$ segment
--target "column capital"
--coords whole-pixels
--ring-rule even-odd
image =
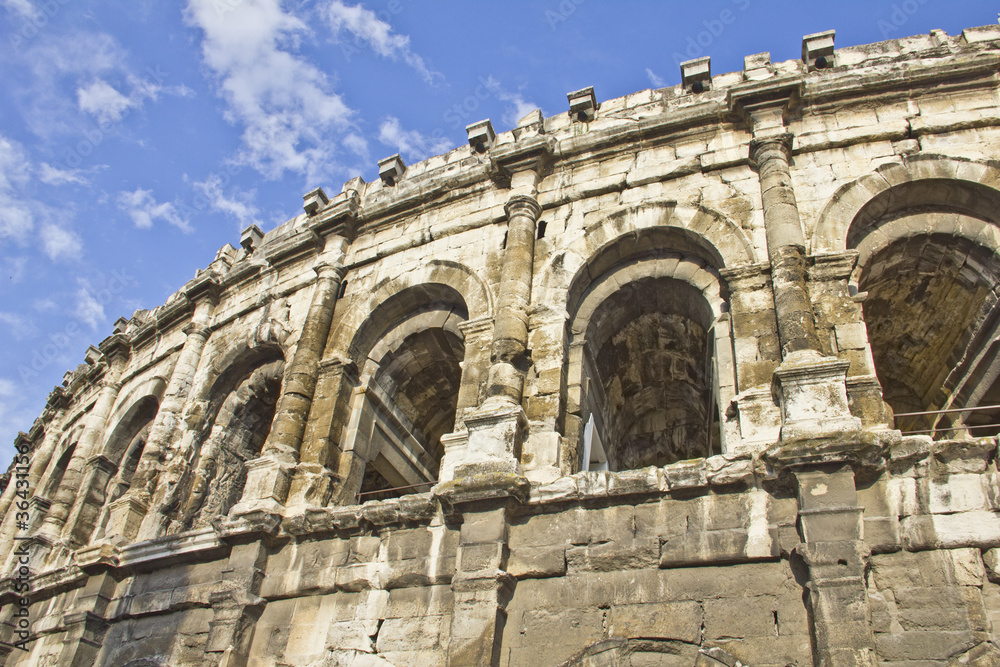
[[[516,215],[525,215],[532,218],[535,222],[540,217],[542,209],[534,197],[523,195],[515,195],[509,199],[504,208],[506,214],[509,219]]]
[[[760,137],[755,137],[751,140],[749,150],[751,163],[757,166],[777,156],[773,152],[780,151],[786,161],[790,158],[794,136],[791,132],[784,132],[775,135]]]
[[[324,262],[317,265],[313,268],[319,280],[327,280],[331,279],[338,282],[342,281],[348,269],[342,264],[338,263],[334,264]]]
[[[195,322],[190,322],[182,328],[182,332],[186,334],[188,337],[197,336],[207,339],[211,332],[211,327],[201,325]]]

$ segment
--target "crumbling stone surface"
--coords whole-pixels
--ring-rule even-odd
[[[708,61],[684,63],[685,84],[598,102],[592,88],[569,94],[570,111],[546,119],[536,110],[504,133],[484,121],[469,126],[469,144],[412,166],[387,157],[374,184],[353,178],[331,197],[319,187],[304,196],[303,213],[266,234],[252,227],[159,307],[124,319],[51,394],[39,420],[14,443],[23,455],[0,480],[0,661],[7,665],[500,666],[995,665],[1000,654],[1000,432],[997,287],[1000,246],[1000,115],[996,111],[1000,29],[989,26],[837,50],[830,32],[805,37],[802,60],[774,64],[767,53],[747,57],[743,72],[712,75]]]

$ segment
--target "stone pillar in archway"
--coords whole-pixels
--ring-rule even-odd
[[[107,365],[97,399],[87,418],[87,424],[78,442],[61,481],[59,489],[55,492],[50,510],[39,530],[40,536],[54,542],[60,539],[67,525],[72,528],[71,518],[75,518],[77,509],[85,499],[84,487],[87,462],[96,455],[106,429],[108,420],[121,387],[121,376],[130,353],[129,343],[122,335],[116,334],[102,342],[100,347]]]
[[[195,304],[190,323],[183,328],[186,337],[166,388],[162,402],[150,427],[149,437],[142,454],[128,492],[109,506],[109,517],[106,536],[127,541],[135,538],[149,507],[159,474],[163,456],[173,440],[190,393],[191,386],[205,347],[211,333],[210,322],[219,298],[219,284],[211,278],[205,278],[188,287],[186,297]]]
[[[807,282],[807,261],[804,235],[791,179],[790,166],[792,137],[784,125],[784,111],[796,94],[794,89],[757,89],[751,84],[746,90],[735,92],[731,101],[745,113],[751,129],[750,157],[759,174],[764,222],[782,361],[774,375],[772,387],[782,412],[781,440],[785,442],[817,438],[849,439],[861,429],[861,421],[850,414],[846,385],[849,360],[823,356],[816,330],[816,320]]]
[[[318,450],[309,448],[305,457],[300,457],[307,423],[318,383],[320,364],[329,333],[340,288],[346,270],[343,264],[357,211],[357,196],[352,190],[344,199],[319,212],[307,203],[306,211],[312,211],[314,230],[322,236],[326,231],[325,249],[315,270],[317,277],[310,304],[295,351],[285,372],[273,422],[259,459],[247,463],[248,475],[243,497],[231,512],[235,516],[263,509],[270,511],[279,509],[289,502],[296,504],[311,504],[328,497],[333,475],[325,466],[326,462],[310,455]]]
[[[465,449],[465,462],[455,468],[455,477],[485,472],[520,473],[520,447],[528,424],[522,404],[525,374],[528,364],[528,310],[530,306],[537,221],[542,211],[536,197],[543,166],[552,149],[543,137],[540,113],[536,121],[532,115],[522,121],[517,143],[495,149],[491,155],[494,164],[509,180],[511,193],[505,206],[508,223],[493,331],[490,366],[484,403],[477,410],[466,416],[465,423],[468,430],[468,443]]]

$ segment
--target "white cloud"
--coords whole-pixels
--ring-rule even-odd
[[[519,120],[532,111],[540,107],[531,101],[524,98],[520,92],[514,93],[507,90],[497,80],[490,76],[483,82],[490,91],[500,100],[507,103],[507,109],[502,118],[503,122],[510,126],[516,126]]]
[[[389,116],[379,127],[379,140],[385,144],[393,147],[400,153],[413,160],[418,161],[443,152],[451,146],[450,140],[442,137],[437,138],[425,135],[416,130],[404,130],[397,118]]]
[[[30,0],[2,0],[1,4],[10,12],[21,16],[27,19],[36,19],[40,17],[41,13],[39,9],[34,6]]]
[[[244,192],[234,188],[230,196],[226,196],[222,177],[217,174],[212,174],[203,181],[196,182],[192,185],[201,195],[207,199],[212,209],[233,217],[239,222],[241,229],[253,224],[260,224],[259,212],[256,206],[252,203],[256,192]]]
[[[77,259],[82,255],[82,240],[76,233],[69,229],[53,224],[45,224],[42,228],[40,234],[45,254],[54,261]]]
[[[173,203],[169,202],[158,203],[152,195],[152,191],[138,188],[131,192],[120,192],[117,198],[118,208],[129,215],[136,227],[144,229],[152,228],[155,219],[161,219],[187,233],[194,231],[187,219],[182,216]]]
[[[25,340],[34,336],[35,332],[34,324],[26,318],[15,313],[0,311],[0,324],[9,329],[12,336],[17,340]]]
[[[100,121],[116,121],[120,120],[125,111],[140,104],[142,99],[136,100],[130,97],[126,97],[105,81],[99,79],[86,86],[77,89],[78,103],[80,110],[95,116]]]
[[[87,185],[89,181],[81,174],[85,173],[83,169],[63,169],[56,167],[42,161],[38,166],[36,170],[36,174],[39,180],[48,185],[56,186],[68,184]]]
[[[433,83],[444,78],[442,74],[431,69],[421,56],[411,50],[409,36],[394,34],[390,25],[377,17],[375,13],[359,4],[355,6],[349,6],[338,0],[333,0],[322,12],[327,20],[332,31],[334,39],[341,42],[345,55],[349,56],[353,47],[343,41],[342,32],[348,32],[353,38],[356,45],[366,44],[381,56],[396,61],[401,60],[418,72],[425,81]]]
[[[0,239],[9,238],[23,244],[34,227],[34,215],[32,203],[20,193],[20,189],[26,185],[30,178],[30,163],[22,147],[16,142],[0,135]]]
[[[278,179],[287,171],[304,174],[311,183],[318,180],[334,166],[338,145],[337,134],[353,130],[353,112],[334,91],[327,75],[313,64],[293,52],[297,39],[309,29],[300,19],[282,10],[280,0],[246,0],[224,12],[218,11],[218,0],[188,0],[186,20],[203,31],[202,55],[205,63],[217,77],[220,94],[227,104],[226,120],[243,126],[243,147],[237,159],[269,178]]]
[[[91,290],[90,284],[86,280],[78,279],[77,281],[80,286],[76,296],[76,305],[74,310],[74,314],[79,320],[88,325],[93,329],[97,329],[99,325],[106,319],[106,317],[103,305],[96,299]]]
[[[646,74],[653,88],[662,88],[668,85],[666,81],[660,77],[649,68],[646,68]]]

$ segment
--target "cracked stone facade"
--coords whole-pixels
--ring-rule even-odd
[[[708,61],[683,64],[684,84],[599,102],[592,88],[569,94],[569,110],[548,119],[533,111],[511,131],[496,134],[487,120],[469,127],[469,145],[409,167],[397,155],[380,162],[380,181],[350,180],[332,197],[319,188],[304,196],[304,212],[266,234],[252,227],[162,305],[123,320],[51,394],[42,416],[16,442],[31,465],[9,468],[1,497],[0,654],[5,665],[335,667],[350,666],[959,665],[1000,665],[1000,504],[997,461],[1000,403],[1000,27],[989,26],[834,50],[832,32],[805,37],[802,61],[772,63],[768,54],[748,55],[743,71],[712,76]],[[30,641],[20,650],[18,571],[30,572]],[[26,503],[31,525],[18,528],[17,512]]]

